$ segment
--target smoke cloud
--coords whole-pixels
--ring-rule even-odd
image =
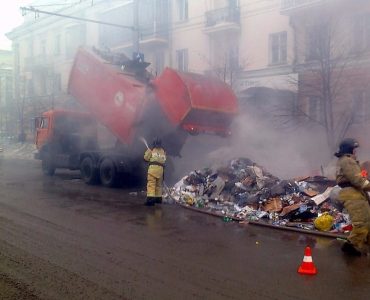
[[[246,157],[257,163],[276,176],[287,179],[299,176],[303,176],[321,173],[321,166],[324,166],[324,176],[333,177],[333,168],[328,168],[328,165],[332,165],[335,161],[334,157],[330,156],[328,152],[324,132],[318,128],[291,128],[288,130],[281,130],[271,121],[262,119],[258,115],[250,113],[243,113],[235,119],[232,130],[232,136],[228,138],[224,138],[213,136],[204,136],[190,137],[184,147],[182,153],[182,159],[175,161],[176,172],[175,177],[180,178],[185,175],[190,171],[207,167],[217,168],[219,165],[228,160],[239,157]]]

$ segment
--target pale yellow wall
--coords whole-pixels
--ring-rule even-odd
[[[241,29],[240,58],[242,62],[245,62],[245,68],[249,70],[257,70],[267,68],[269,67],[269,35],[272,33],[287,31],[288,59],[288,65],[292,62],[294,57],[293,53],[294,37],[292,29],[289,24],[289,17],[280,14],[280,0],[264,1],[255,1],[241,0]]]
[[[86,44],[90,46],[96,46],[98,43],[98,24],[84,23],[68,19],[56,17],[51,24],[43,25],[47,18],[40,19],[40,25],[34,27],[31,35],[23,35],[17,42],[19,43],[20,61],[20,76],[31,79],[30,73],[25,71],[24,67],[25,61],[31,56],[38,58],[42,53],[41,41],[46,40],[46,51],[45,62],[50,61],[53,66],[52,69],[54,73],[61,75],[61,81],[62,91],[66,93],[70,71],[73,61],[73,57],[68,57],[66,54],[66,30],[72,26],[83,24],[86,26]],[[94,7],[89,10],[85,10],[84,17],[93,19],[97,12]],[[60,47],[59,54],[56,53],[56,36],[60,34]],[[35,92],[40,92],[40,90],[36,85]],[[32,50],[30,47],[30,42],[32,39]],[[34,83],[37,85],[37,81]]]
[[[160,49],[141,49],[144,53],[147,60],[153,64],[148,69],[154,73],[156,69],[155,62],[155,51],[163,51],[165,56],[165,66],[177,67],[176,56],[176,50],[188,49],[189,59],[189,71],[201,73],[217,66],[217,52],[222,52],[236,43],[239,48],[239,60],[242,67],[246,70],[256,70],[269,68],[269,33],[288,30],[288,64],[293,60],[293,37],[292,30],[289,24],[289,17],[280,14],[280,0],[239,0],[241,11],[241,23],[240,32],[234,32],[235,37],[228,36],[221,39],[214,38],[205,33],[206,12],[214,9],[221,8],[227,4],[227,0],[188,0],[189,5],[188,20],[184,21],[178,21],[177,9],[177,0],[172,0],[171,4],[172,16],[173,16],[168,47]],[[40,39],[47,39],[47,55],[54,56],[54,71],[61,74],[63,91],[66,91],[72,59],[65,56],[66,28],[78,22],[72,20],[55,18],[51,24],[43,25],[48,18],[44,18],[44,22],[40,20],[40,25],[32,32],[33,46],[33,56],[40,55]],[[83,17],[94,19],[103,11],[111,9],[113,4],[108,1],[102,6],[85,6]],[[98,25],[86,22],[86,44],[90,46],[98,46]],[[30,36],[24,36],[19,40],[21,71],[24,58],[29,56],[30,51],[28,41]],[[54,55],[55,37],[59,32],[61,36],[61,42],[60,55]],[[74,13],[70,11],[65,13]]]
[[[203,32],[205,25],[205,13],[208,9],[209,5],[208,0],[189,0],[189,19],[186,21],[178,21],[177,14],[177,1],[174,0],[172,4],[173,25],[172,36],[172,66],[177,67],[176,56],[176,51],[182,49],[188,49],[189,61],[189,71],[196,72],[202,72],[207,69],[210,69],[210,65],[207,58],[209,57],[209,37]]]
[[[173,34],[173,60],[176,64],[175,50],[183,48],[189,48],[189,69],[200,72],[217,66],[218,53],[222,52],[229,47],[234,47],[235,40],[239,47],[239,60],[241,65],[244,69],[253,70],[263,69],[269,67],[269,34],[287,30],[288,38],[288,64],[292,62],[293,58],[293,34],[292,29],[289,24],[289,17],[280,14],[280,0],[262,0],[258,1],[242,0],[239,1],[241,10],[241,22],[240,33],[234,33],[235,36],[227,35],[220,38],[210,36],[204,33],[205,25],[205,15],[207,11],[224,7],[228,2],[224,0],[189,0],[189,20],[186,22],[175,22]],[[172,12],[176,14],[176,7],[174,4]]]
[[[325,21],[330,21],[331,26],[330,33],[326,36],[331,39],[331,55],[334,57],[347,59],[351,57],[351,53],[353,45],[354,33],[354,25],[353,23],[357,16],[370,13],[370,1],[366,6],[360,1],[355,4],[351,3],[343,2],[343,0],[338,0],[342,2],[341,6],[336,6],[334,10],[332,6],[313,7],[313,9],[302,11],[296,14],[294,21],[297,34],[297,62],[304,63],[305,59],[307,44],[307,28],[309,28],[313,22],[319,22],[321,18]]]

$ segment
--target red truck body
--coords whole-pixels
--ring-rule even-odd
[[[134,77],[126,75],[114,66],[108,63],[96,54],[82,48],[77,54],[71,71],[68,90],[71,95],[79,102],[117,137],[123,142],[130,143],[133,139],[135,127],[134,125],[138,120],[144,104],[146,93],[146,85],[135,79]]]
[[[77,127],[86,128],[86,122],[73,122],[73,118],[81,118],[81,114],[65,111],[50,111],[44,114],[42,124],[48,124],[47,128],[38,126],[37,131],[36,144],[40,152],[38,158],[42,159],[44,172],[52,176],[56,168],[80,169],[82,177],[87,183],[95,183],[100,180],[105,186],[114,186],[119,174],[136,172],[142,162],[142,157],[145,147],[141,140],[144,138],[150,142],[155,137],[161,138],[168,155],[179,155],[188,134],[207,133],[226,135],[230,133],[231,122],[237,113],[237,99],[230,87],[220,80],[193,73],[183,73],[167,67],[157,78],[152,78],[146,70],[147,63],[127,59],[127,57],[99,51],[80,48],[76,55],[69,79],[68,91],[81,105],[87,113],[84,117],[88,121],[88,115],[105,126],[119,141],[116,148],[108,152],[100,150],[91,133],[88,138],[83,138]],[[73,134],[69,131],[71,126],[63,126],[59,127],[54,124],[55,116],[69,123],[75,123]],[[87,145],[94,145],[91,149],[83,148]],[[58,138],[64,130],[65,137]],[[68,141],[61,146],[61,140]],[[60,133],[56,139],[55,132]]]
[[[219,80],[192,73],[181,73],[167,67],[162,74],[153,81],[155,88],[155,93],[162,108],[172,123],[176,125],[180,124],[187,131],[205,132],[223,134],[228,134],[230,130],[230,125],[233,118],[237,112],[237,99],[230,87],[223,82]]]
[[[142,118],[146,103],[152,95],[150,89],[154,89],[154,94],[166,117],[174,127],[179,126],[188,131],[203,132],[226,134],[230,131],[230,124],[237,111],[237,100],[231,88],[222,81],[197,74],[189,73],[181,73],[167,67],[163,73],[148,84],[144,83],[125,73],[114,65],[108,63],[96,54],[83,48],[77,53],[71,73],[69,83],[69,93],[73,96],[91,113],[115,135],[124,143],[130,143],[134,140],[136,125]]]

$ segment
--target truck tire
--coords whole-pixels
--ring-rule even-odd
[[[53,176],[55,173],[56,168],[55,167],[52,162],[53,161],[50,155],[46,154],[42,159],[42,170],[44,174],[45,175],[49,176]]]
[[[108,158],[104,158],[100,166],[100,179],[103,186],[109,187],[113,187],[117,186],[118,180],[118,175],[114,164],[112,160]]]
[[[91,157],[85,157],[82,161],[80,167],[80,171],[82,180],[87,184],[92,185],[94,185],[98,183],[98,171],[94,166],[94,165],[93,161]]]

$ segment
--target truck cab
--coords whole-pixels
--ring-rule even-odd
[[[80,153],[84,151],[91,151],[97,149],[97,124],[95,120],[89,113],[64,110],[50,110],[35,119],[36,134],[35,138],[35,142],[38,152],[35,156],[35,158],[42,160],[42,167],[45,174],[53,175],[56,168],[67,168],[73,170],[79,169],[80,161]]]

